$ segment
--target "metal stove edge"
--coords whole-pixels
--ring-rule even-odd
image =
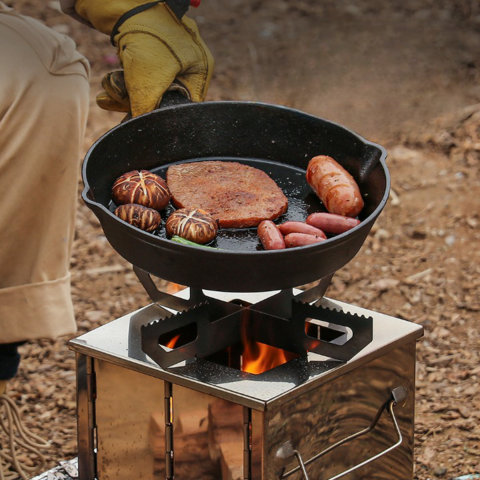
[[[423,335],[423,327],[417,324],[339,301],[325,297],[319,302],[323,306],[373,318],[373,341],[353,358],[345,363],[325,364],[330,360],[309,354],[308,362],[304,359],[297,359],[258,376],[242,372],[204,360],[198,359],[186,364],[163,369],[146,356],[140,346],[140,336],[132,333],[131,321],[133,316],[150,305],[137,310],[73,339],[69,343],[69,348],[79,354],[105,361],[189,388],[225,399],[259,411],[278,405],[319,386],[409,342],[414,341]],[[211,297],[229,301],[245,294],[217,292],[207,292]],[[276,292],[263,292],[259,294],[246,294],[249,301],[272,295]],[[179,293],[180,296],[188,296],[188,289]]]

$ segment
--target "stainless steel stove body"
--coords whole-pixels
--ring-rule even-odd
[[[72,340],[69,345],[77,354],[79,471],[81,480],[173,479],[184,480],[247,480],[300,479],[321,480],[346,479],[411,480],[413,476],[413,446],[416,339],[422,335],[422,327],[402,320],[323,297],[319,302],[322,306],[372,319],[372,341],[349,360],[341,361],[313,353],[295,359],[259,375],[251,374],[206,359],[194,358],[163,368],[145,354],[141,347],[138,320],[156,306],[152,304]],[[206,291],[209,296],[225,301],[237,299],[238,295]],[[253,304],[265,298],[265,294],[240,294]],[[338,335],[331,344],[342,343]]]

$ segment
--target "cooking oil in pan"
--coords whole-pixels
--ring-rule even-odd
[[[306,180],[306,174],[305,170],[283,163],[260,159],[236,158],[225,158],[212,158],[196,159],[190,161],[233,161],[245,164],[262,170],[270,176],[282,190],[288,200],[288,211],[283,215],[274,221],[278,224],[288,221],[304,221],[309,214],[321,211],[326,211],[321,202],[311,189]],[[220,229],[216,238],[209,246],[229,251],[242,252],[263,251],[264,249],[259,240],[256,227],[240,229]],[[162,226],[152,234],[167,239],[164,223],[174,209],[171,204],[161,213],[163,219]],[[165,165],[151,171],[166,179],[166,172],[169,165]],[[117,207],[111,202],[109,207],[112,212]]]

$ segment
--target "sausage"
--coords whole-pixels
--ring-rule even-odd
[[[332,213],[350,217],[356,217],[363,208],[364,204],[359,188],[352,176],[339,164],[332,157],[321,155],[311,159],[308,165],[306,174],[307,182],[313,189],[317,195],[322,201],[328,211]]]
[[[298,221],[288,221],[284,223],[277,226],[283,235],[285,235],[292,233],[301,233],[313,235],[322,237],[326,239],[325,233],[320,229],[315,227],[315,225],[308,225],[307,223]]]
[[[301,233],[291,233],[286,235],[284,240],[287,248],[290,248],[304,246],[322,242],[326,239],[323,237]]]
[[[337,234],[343,233],[353,228],[362,222],[357,219],[329,213],[320,212],[311,214],[307,217],[306,222],[307,224],[320,229],[328,233]]]
[[[282,234],[275,224],[275,223],[269,220],[263,220],[257,228],[257,233],[259,237],[262,244],[266,250],[274,250],[285,249],[285,242]]]

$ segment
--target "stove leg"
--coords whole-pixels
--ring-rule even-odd
[[[93,358],[77,353],[76,358],[77,386],[77,430],[78,452],[78,468],[80,480],[94,480],[96,477],[96,457],[95,453],[96,439],[96,429],[94,401],[95,385]]]
[[[252,413],[250,408],[244,406],[243,410],[244,422],[244,465],[243,469],[244,473],[244,480],[251,480],[252,476],[252,470],[251,466],[252,460]]]
[[[174,447],[173,424],[173,386],[171,382],[165,381],[165,397],[164,404],[165,426],[165,470],[166,480],[174,480]]]
[[[331,274],[320,279],[319,283],[314,287],[304,291],[294,298],[304,303],[310,303],[316,300],[318,304],[324,296],[330,284],[335,273],[335,272]]]
[[[178,310],[184,310],[199,304],[206,299],[206,298],[202,290],[197,288],[190,288],[190,297],[188,300],[163,292],[158,289],[149,273],[133,265],[133,270],[152,301],[161,307],[163,306]]]
[[[305,304],[315,302],[315,305],[319,304],[332,280],[334,273],[331,274],[322,278],[315,286],[303,291],[295,296],[293,290],[294,289],[283,289],[278,293],[252,306],[252,309],[256,311],[284,318],[292,318],[292,301],[294,300]]]

